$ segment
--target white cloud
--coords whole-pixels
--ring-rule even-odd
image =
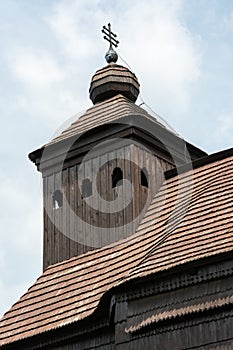
[[[233,30],[233,11],[231,12],[226,16],[225,17],[223,23],[225,27],[225,29],[230,30],[230,31]]]
[[[10,68],[16,79],[20,80],[24,92],[15,97],[16,105],[23,111],[32,110],[36,118],[43,120],[50,126],[58,124],[88,106],[88,86],[94,69],[101,68],[101,64],[97,66],[92,63],[98,59],[104,65],[103,57],[108,47],[107,43],[102,40],[100,30],[102,26],[110,21],[113,23],[113,30],[119,34],[120,45],[118,51],[138,73],[141,86],[141,93],[146,102],[159,113],[182,119],[182,115],[187,111],[190,101],[192,85],[201,75],[200,64],[201,58],[199,40],[191,35],[181,22],[180,17],[183,1],[179,0],[167,1],[155,1],[149,0],[145,3],[135,0],[133,7],[131,1],[118,1],[114,12],[98,0],[90,1],[73,0],[68,3],[64,1],[57,2],[50,13],[46,15],[45,22],[48,27],[48,32],[54,44],[54,48],[45,47],[41,49],[32,45],[24,46],[11,52],[8,62]],[[139,77],[144,76],[142,81]]]
[[[1,298],[0,311],[0,318],[6,311],[6,305],[10,310],[10,308],[27,290],[30,286],[31,281],[26,282],[22,283],[6,283],[6,282],[3,284],[0,279],[0,294]]]
[[[209,123],[204,121],[202,124],[202,128],[197,128],[194,133],[200,132],[202,141],[205,145],[205,149],[210,153],[216,152],[220,150],[226,149],[232,147],[233,143],[233,114],[224,112],[218,114],[214,112],[211,117],[212,125],[209,125]]]
[[[225,143],[233,144],[233,115],[231,114],[221,114],[217,119],[216,135],[216,140],[217,138],[218,142],[222,142],[223,139]]]
[[[39,248],[41,239],[40,224],[42,214],[41,209],[41,202],[37,200],[37,191],[32,188],[32,184],[19,176],[18,177],[1,174],[0,197],[5,206],[1,208],[0,216],[1,218],[1,223],[5,223],[8,228],[8,236],[5,235],[5,231],[1,231],[0,235],[1,241],[9,242],[9,246],[15,247],[26,254],[31,254],[31,251]]]
[[[103,58],[108,46],[101,37],[100,32],[102,25],[112,22],[114,32],[118,34],[120,42],[118,53],[133,67],[140,81],[142,95],[146,102],[159,113],[169,116],[168,121],[173,120],[172,124],[177,126],[179,117],[182,121],[191,104],[192,88],[202,77],[202,40],[187,29],[182,11],[184,2],[180,0],[149,0],[145,2],[137,0],[102,1],[98,0],[57,0],[38,12],[36,28],[42,32],[39,43],[17,35],[17,40],[12,40],[12,32],[7,34],[14,46],[5,48],[6,67],[10,69],[10,77],[11,83],[9,97],[5,102],[7,107],[2,110],[10,109],[8,119],[15,139],[20,132],[27,143],[27,133],[34,135],[40,134],[43,138],[71,116],[88,106],[88,91],[90,79],[95,70],[106,64]],[[18,181],[9,177],[9,169],[4,165],[0,191],[1,200],[3,204],[0,214],[4,215],[2,232],[0,237],[2,243],[0,254],[0,276],[11,258],[15,269],[15,274],[26,270],[29,261],[39,265],[41,226],[41,196]],[[233,125],[231,113],[220,115],[216,124],[210,122],[206,139],[209,138],[210,150],[216,143],[220,145],[223,139],[232,143]],[[11,287],[5,279],[0,286],[1,304],[4,309],[22,293],[22,289],[15,280]],[[211,91],[211,84],[200,85],[200,94],[197,100],[200,113],[205,97],[205,90]],[[4,142],[8,160],[15,152],[16,145]],[[198,125],[201,113],[195,114],[195,105],[193,105],[189,118],[197,118]],[[30,23],[25,22],[21,24],[25,33],[31,30]],[[212,54],[209,61],[205,61],[207,69],[213,69]],[[23,167],[15,164],[15,175]],[[25,254],[25,261],[19,261],[19,254]],[[230,27],[233,23],[231,14],[227,22]],[[209,106],[216,93],[206,102]],[[27,124],[27,118],[31,118],[30,129]],[[204,133],[197,127],[196,134]],[[217,47],[215,56],[220,60]],[[40,176],[35,169],[34,178]],[[31,183],[31,179],[27,178],[26,182]],[[27,169],[21,172],[26,175]],[[14,243],[10,242],[14,236]],[[203,12],[198,14],[203,17]],[[208,124],[207,118],[204,125]],[[119,58],[119,64],[123,64]],[[42,36],[46,34],[48,38]],[[211,105],[207,110],[211,110]]]
[[[52,55],[47,52],[43,52],[26,48],[13,50],[14,51],[9,58],[9,63],[10,67],[15,74],[18,79],[34,88],[40,88],[49,87],[54,84],[60,81],[64,78],[64,74],[63,70],[59,67]]]
[[[22,174],[15,175],[11,176],[2,170],[0,178],[0,197],[3,204],[0,209],[0,222],[1,224],[0,239],[1,244],[0,249],[0,298],[1,302],[0,309],[0,315],[8,309],[26,290],[41,270],[40,264],[41,260],[41,233],[42,221],[41,198],[37,198],[37,190],[33,181],[21,178]]]
[[[6,268],[6,252],[2,246],[0,249],[0,271],[4,271]],[[1,284],[1,279],[0,282]]]
[[[80,92],[74,89],[74,85],[79,83],[75,80],[75,76],[70,72],[70,68],[65,67],[57,63],[55,53],[48,49],[48,52],[44,51],[40,51],[33,47],[29,49],[24,48],[19,50],[15,49],[14,53],[8,54],[8,65],[12,75],[15,80],[20,83],[21,88],[14,97],[14,104],[9,104],[14,112],[20,113],[31,114],[31,116],[51,128],[51,130],[76,112],[79,106],[88,105]]]
[[[108,46],[101,38],[100,30],[103,24],[113,22],[113,30],[119,34],[120,43],[118,52],[124,56],[140,75],[139,80],[142,85],[142,95],[152,108],[156,108],[168,115],[177,116],[185,111],[189,103],[191,85],[200,76],[200,53],[197,39],[191,35],[181,22],[180,17],[183,2],[179,0],[167,1],[155,1],[149,0],[145,3],[135,0],[133,7],[131,1],[119,1],[114,10],[101,5],[101,1],[74,0],[69,2],[65,1],[58,1],[53,8],[52,12],[46,13],[45,24],[55,48],[46,47],[25,43],[10,49],[7,54],[7,63],[15,80],[20,81],[22,89],[14,98],[14,110],[23,113],[31,113],[33,118],[47,123],[51,129],[55,129],[70,116],[85,108],[88,94],[88,84],[92,74],[90,61],[96,61],[97,57],[102,58]],[[20,191],[21,188],[6,182],[0,190],[1,195],[8,198],[9,205],[16,213],[19,206],[33,220],[20,223],[22,232],[19,242],[20,247],[33,245],[33,239],[31,242],[29,231],[33,229],[33,223],[39,210],[35,210],[30,195]]]
[[[117,11],[109,11],[104,6],[100,7],[100,0],[91,2],[74,0],[70,2],[62,1],[55,7],[53,15],[46,18],[68,58],[76,61],[77,71],[81,69],[91,75],[90,62],[104,55],[103,49],[107,51],[107,45],[100,40],[96,42],[97,34],[103,25],[111,21],[113,25],[113,30],[119,34],[120,45],[118,51],[123,57],[143,78],[141,91],[144,98],[149,102],[152,107],[159,107],[167,114],[178,115],[185,112],[189,106],[192,84],[201,76],[201,51],[200,38],[194,37],[180,21],[184,1],[177,0],[169,1],[156,1],[148,0],[147,3],[135,0],[133,6],[131,1],[118,2]],[[157,101],[156,106],[151,104]],[[82,67],[77,66],[81,63]]]
[[[95,37],[95,33],[94,29],[99,22],[104,19],[104,10],[99,9],[100,1],[96,0],[89,1],[77,0],[73,0],[68,3],[65,1],[58,2],[54,9],[52,16],[47,16],[47,21],[56,35],[57,39],[61,44],[61,49],[67,54],[70,59],[74,59],[77,64],[78,60],[84,64],[84,60],[87,60],[89,56],[93,56],[94,53],[97,53],[94,37]]]
[[[201,57],[200,40],[192,35],[182,23],[179,18],[182,7],[182,2],[176,1],[153,2],[149,1],[145,7],[143,2],[136,2],[133,7],[125,15],[129,24],[122,44],[125,57],[132,57],[133,64],[143,76],[142,86],[143,86],[142,92],[145,99],[149,100],[151,105],[155,100],[157,105],[152,107],[162,108],[168,115],[178,115],[186,111],[190,102],[191,88],[192,84],[200,77],[201,71]],[[141,51],[140,46],[143,48]]]

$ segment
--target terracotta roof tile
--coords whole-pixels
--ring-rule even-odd
[[[233,155],[189,171],[166,181],[152,202],[142,222],[134,235],[123,240],[49,267],[44,273],[28,291],[4,316],[0,322],[0,345],[19,340],[28,337],[78,321],[92,314],[96,310],[102,296],[113,287],[121,284],[128,280],[164,271],[176,266],[221,253],[233,251],[233,219],[232,215],[233,203],[233,187],[232,183],[233,167]],[[199,309],[205,307],[198,305]]]

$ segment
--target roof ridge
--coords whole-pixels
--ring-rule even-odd
[[[105,294],[114,288],[122,285],[133,279],[143,278],[153,274],[164,273],[169,270],[197,262],[203,263],[207,258],[214,259],[226,258],[232,255],[233,249],[231,205],[233,196],[233,186],[227,186],[233,170],[233,160],[224,160],[227,155],[232,156],[232,152],[225,151],[222,155],[222,160],[218,160],[203,171],[194,170],[165,181],[159,193],[160,201],[156,201],[158,206],[165,198],[164,204],[158,216],[152,212],[157,213],[154,199],[151,203],[149,222],[143,221],[138,230],[135,234],[125,239],[48,267],[44,273],[14,306],[5,315],[0,323],[1,345],[25,338],[81,320],[94,313]],[[185,219],[182,226],[174,220],[169,220],[173,215],[177,200],[174,194],[179,186],[179,181],[184,181],[181,193],[186,190],[186,180],[194,175],[193,190],[197,192],[204,189],[206,204],[214,192],[209,190],[207,179],[211,184],[216,193],[216,200],[219,206],[218,216],[211,204],[204,211],[200,221],[191,211],[185,212]],[[60,303],[64,301],[63,313],[57,314],[48,306],[55,301]],[[39,306],[39,302],[41,306],[40,312],[49,322],[43,322],[42,317],[37,318],[35,308]],[[228,195],[219,197],[222,192],[221,182]],[[172,235],[169,239],[164,240],[165,233],[172,231]],[[155,245],[157,241],[162,243],[157,250],[151,250]],[[193,206],[199,206],[198,199],[194,194],[194,201]],[[174,214],[182,212],[182,204]],[[40,299],[45,300],[44,310]],[[184,199],[183,206],[188,202]],[[72,305],[68,304],[71,297]],[[72,307],[72,314],[68,313]],[[171,192],[171,183],[174,187]],[[171,224],[167,229],[166,224]],[[12,329],[17,327],[17,331]]]
[[[176,176],[184,173],[190,170],[190,164],[192,167],[192,169],[196,169],[206,165],[209,164],[214,163],[217,161],[223,160],[229,158],[233,155],[233,148],[230,148],[225,150],[216,152],[193,161],[172,169],[166,171],[165,173],[165,177],[167,180]]]

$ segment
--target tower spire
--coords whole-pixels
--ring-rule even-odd
[[[104,39],[108,41],[110,45],[108,50],[105,56],[105,58],[108,64],[109,63],[113,62],[115,63],[117,62],[118,56],[116,52],[112,46],[117,47],[120,41],[116,40],[117,35],[111,31],[111,25],[112,24],[108,23],[108,26],[103,26],[102,32],[104,35]]]

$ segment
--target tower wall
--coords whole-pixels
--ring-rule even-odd
[[[171,169],[173,165],[169,162],[158,157],[142,146],[131,143],[122,147],[95,157],[87,159],[78,164],[64,169],[60,172],[44,177],[44,252],[43,263],[44,269],[50,265],[83,253],[112,243],[135,233],[137,226],[154,195],[160,187],[164,180],[164,171]]]

